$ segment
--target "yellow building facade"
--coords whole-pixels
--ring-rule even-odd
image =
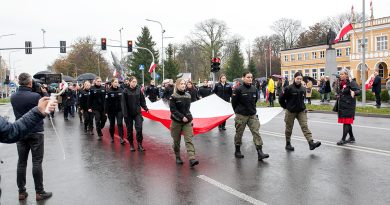
[[[382,78],[382,83],[385,83],[385,80],[389,75],[388,65],[390,64],[390,47],[389,43],[390,33],[390,17],[384,17],[386,18],[373,19],[366,22],[366,32],[365,39],[366,45],[366,64],[368,68],[366,72],[366,78],[373,73],[375,69],[379,69],[379,74]],[[325,69],[326,55],[326,50],[329,45],[319,45],[317,46],[313,46],[283,50],[281,52],[281,74],[291,80],[296,72],[302,72],[303,75],[310,76],[316,79],[318,79],[327,73]],[[338,70],[345,68],[350,69],[354,77],[356,77],[358,82],[361,82],[360,70],[362,58],[362,23],[353,24],[354,31],[350,31],[350,40],[337,43],[333,47],[336,51],[336,62]]]

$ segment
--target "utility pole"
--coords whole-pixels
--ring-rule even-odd
[[[45,35],[46,31],[43,29],[41,29],[43,36],[43,47],[45,47]]]

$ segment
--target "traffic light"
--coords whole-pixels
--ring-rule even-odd
[[[28,54],[32,54],[32,42],[30,41],[25,41],[25,53]]]
[[[101,50],[106,50],[106,41],[107,43],[106,39],[107,38],[101,38]]]
[[[60,53],[66,53],[66,41],[60,41]]]
[[[132,40],[129,40],[128,43],[128,52],[132,52]]]
[[[220,58],[212,58],[211,71],[212,72],[218,72],[220,69]]]

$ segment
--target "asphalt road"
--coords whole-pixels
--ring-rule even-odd
[[[336,114],[309,113],[309,126],[313,133],[314,139],[322,141],[322,146],[311,152],[296,121],[293,136],[294,152],[285,152],[283,112],[261,128],[265,152],[270,154],[270,158],[259,163],[249,130],[245,132],[242,149],[245,158],[237,159],[233,157],[234,149],[233,141],[234,135],[233,120],[228,121],[226,131],[213,130],[206,134],[195,136],[194,141],[197,157],[201,164],[190,170],[184,144],[182,141],[182,153],[185,163],[181,167],[175,164],[169,131],[159,123],[144,119],[144,145],[146,152],[130,152],[128,144],[121,146],[118,139],[111,145],[108,135],[108,122],[104,133],[105,137],[102,142],[97,141],[96,136],[84,135],[82,126],[77,118],[65,122],[59,112],[53,120],[64,145],[65,160],[60,144],[48,119],[45,119],[45,141],[44,178],[45,189],[54,193],[53,197],[45,202],[39,203],[35,202],[30,159],[27,174],[27,190],[30,195],[25,202],[20,203],[17,198],[16,171],[17,156],[16,145],[0,145],[0,156],[5,162],[1,167],[3,195],[0,202],[4,205],[13,204],[44,204],[48,205],[73,204],[188,204],[345,204],[390,204],[389,186],[390,152],[389,136],[390,132],[389,120],[382,118],[357,117],[353,127],[357,144],[340,147],[335,144],[341,137],[342,125],[337,124]]]

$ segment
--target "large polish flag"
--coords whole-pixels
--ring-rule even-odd
[[[192,103],[190,110],[192,114],[193,118],[193,127],[194,135],[205,133],[211,130],[223,122],[234,116],[234,112],[231,104],[218,97],[217,95],[213,94],[213,95],[206,97]],[[170,130],[171,119],[170,118],[171,113],[168,105],[161,100],[153,103],[147,99],[147,105],[149,109],[149,113],[142,111],[143,116],[152,120],[157,121],[161,123]],[[257,110],[259,118],[261,124],[264,124],[268,122],[274,117],[280,113],[284,109],[280,108],[258,108]]]
[[[334,41],[334,43],[338,43],[343,37],[345,35],[350,31],[353,29],[352,25],[349,21],[345,21],[345,22],[341,29],[337,35]]]

